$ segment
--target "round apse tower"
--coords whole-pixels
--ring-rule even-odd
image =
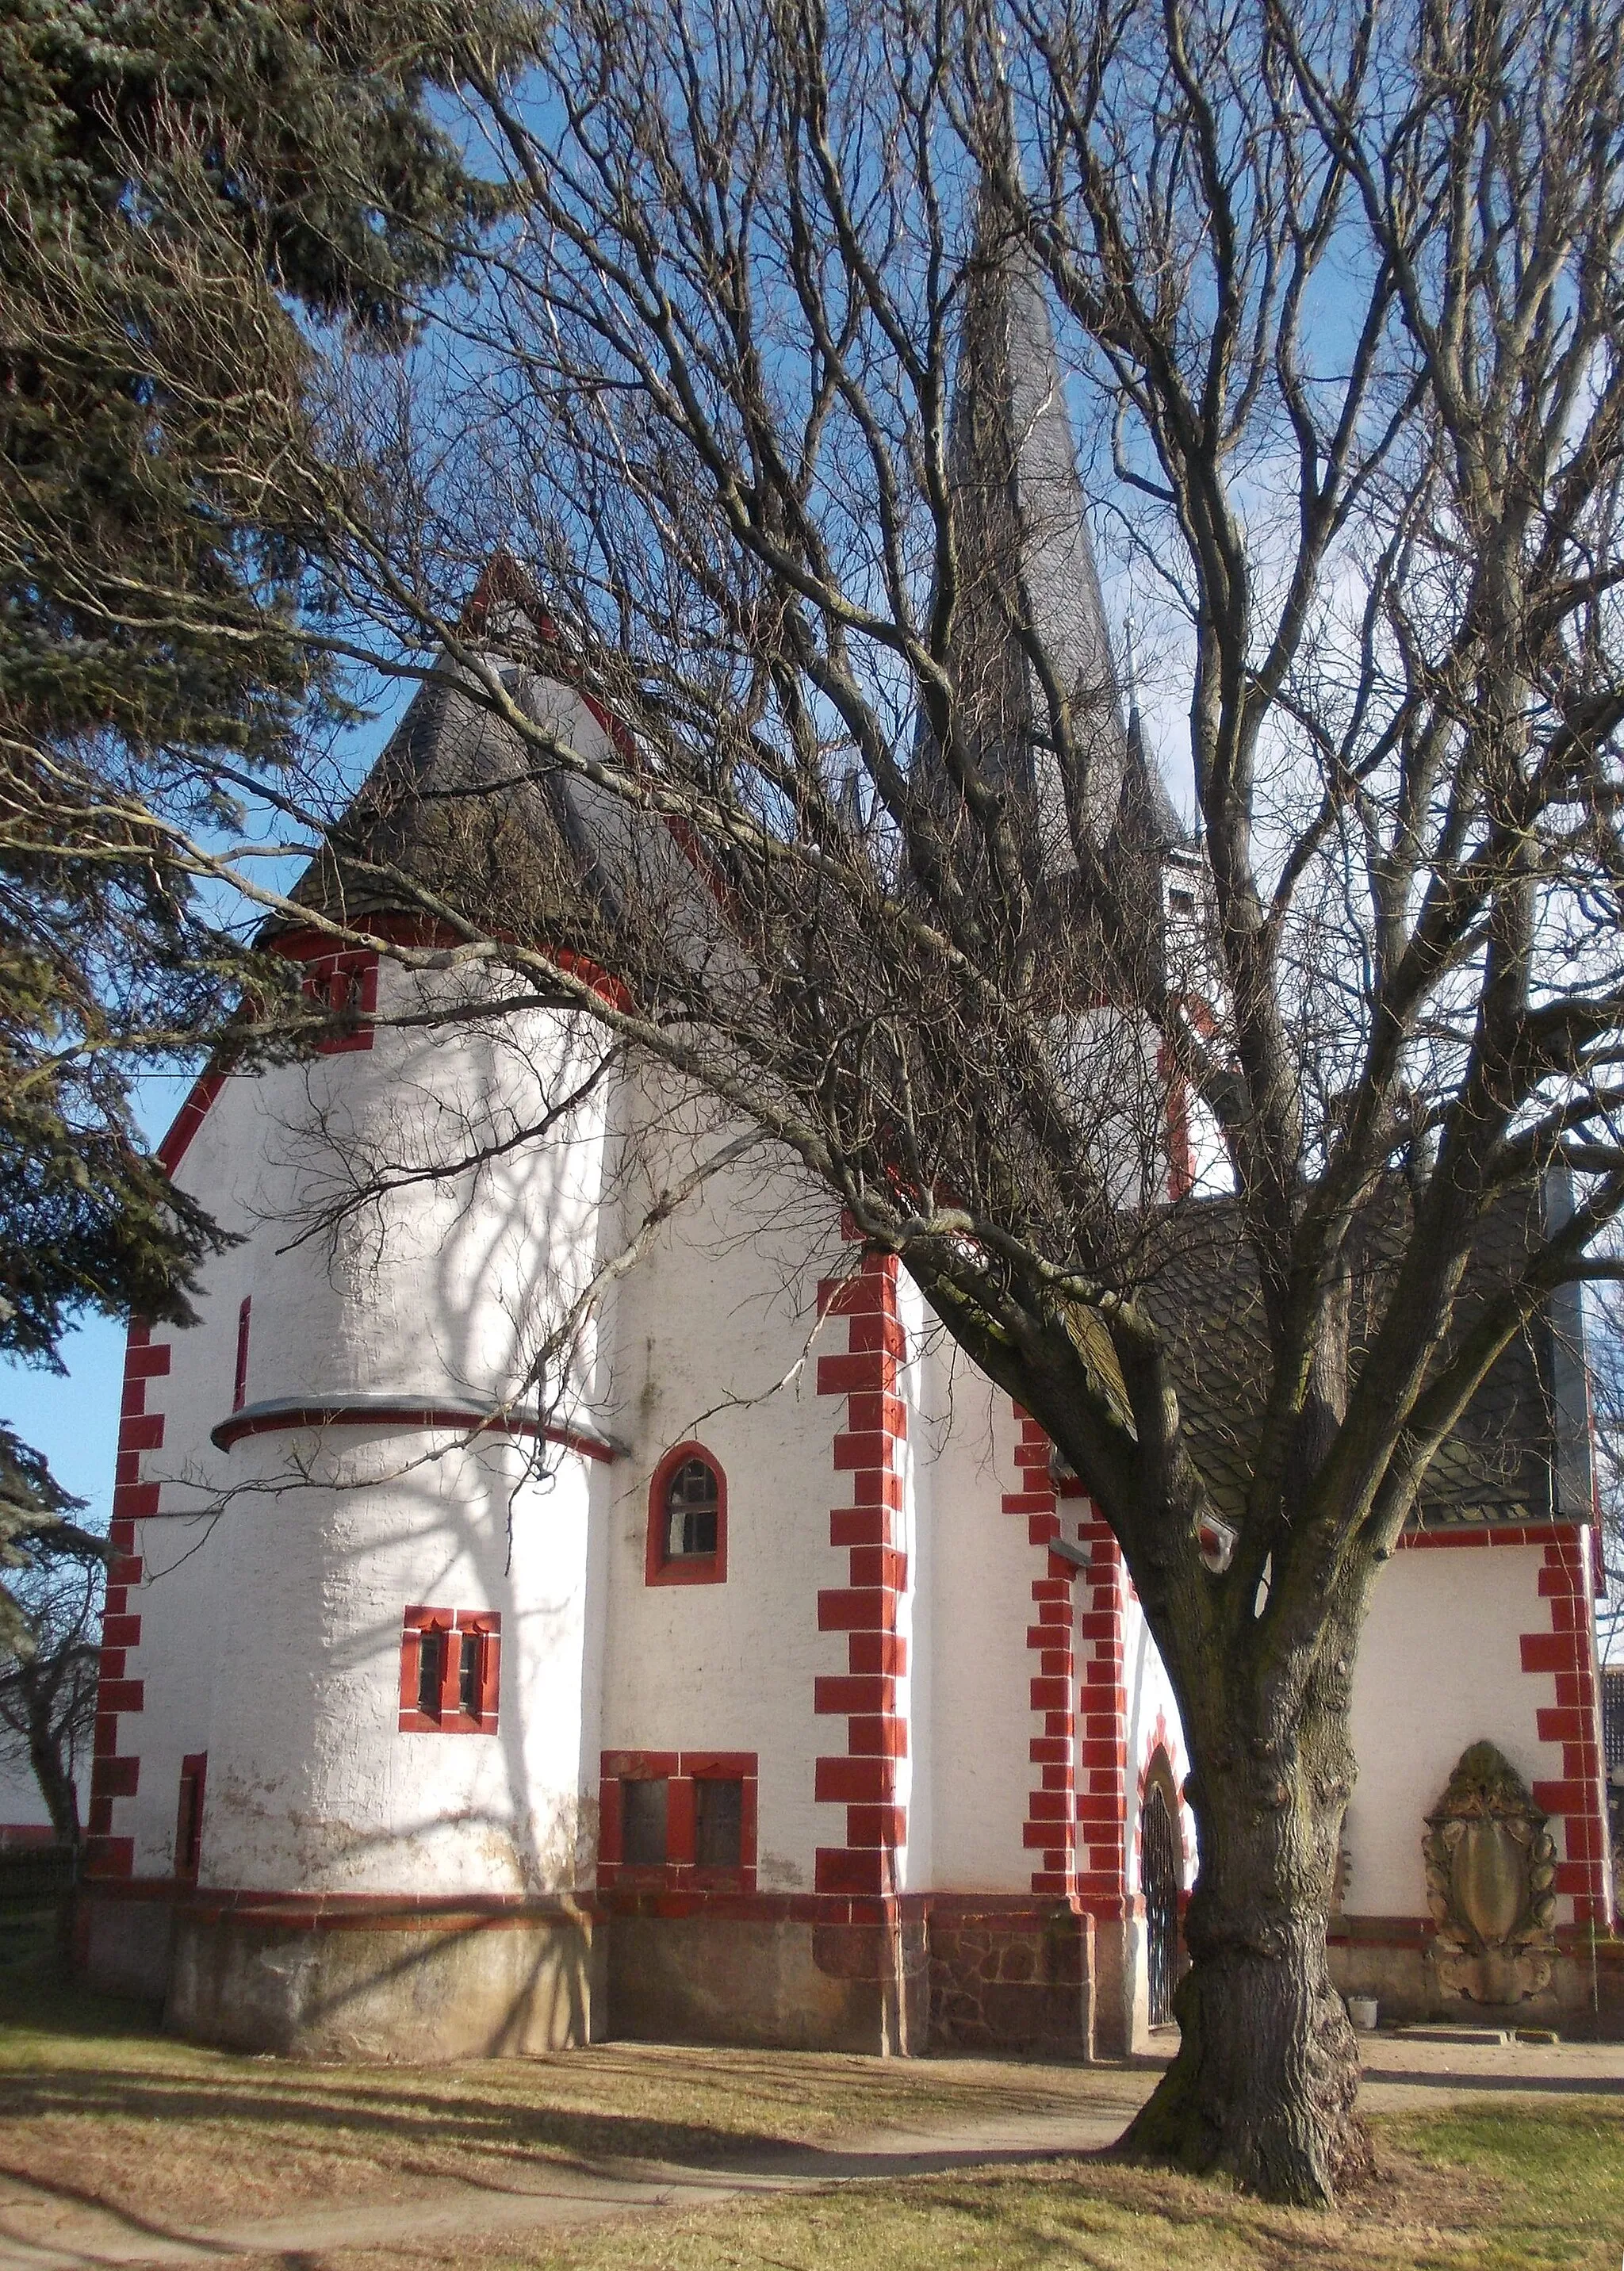
[[[570,1005],[492,1007],[488,977],[406,971],[371,944],[343,948],[316,925],[287,927],[270,942],[303,964],[305,991],[350,1022],[302,1061],[220,1083],[175,1177],[239,1240],[205,1270],[199,1329],[175,1336],[160,1382],[161,1449],[145,1456],[158,1505],[138,1539],[143,1709],[134,1730],[133,1877],[167,1871],[185,1888],[174,1913],[168,2019],[179,2030],[226,2043],[325,2054],[429,2056],[562,2044],[592,2032],[599,1968],[577,1888],[591,1882],[597,1739],[588,1515],[614,1448],[596,1424],[591,1334],[564,1330],[594,1267],[608,1114],[603,1029]],[[298,897],[378,942],[446,944],[389,878],[417,875],[494,932],[568,926],[572,838],[513,734],[450,683],[424,689]]]

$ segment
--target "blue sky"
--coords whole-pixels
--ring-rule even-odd
[[[45,1453],[60,1484],[88,1501],[92,1516],[104,1521],[109,1512],[121,1396],[125,1328],[122,1323],[92,1315],[66,1338],[60,1351],[68,1369],[66,1377],[0,1358],[0,1413],[29,1444]],[[138,1117],[149,1142],[158,1142],[191,1086],[192,1074],[179,1072],[145,1076],[137,1091]]]

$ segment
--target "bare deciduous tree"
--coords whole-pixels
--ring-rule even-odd
[[[447,925],[459,960],[577,1004],[801,1160],[873,1248],[898,1255],[947,1329],[1084,1473],[1120,1541],[1181,1701],[1201,1844],[1178,2058],[1126,2142],[1295,2200],[1323,2200],[1360,2153],[1354,2042],[1325,1966],[1326,1909],[1350,1776],[1349,1682],[1370,1588],[1486,1374],[1624,1203],[1619,881],[1624,129],[1617,20],[1550,0],[979,0],[941,12],[898,0],[562,0],[525,88],[485,83],[480,117],[520,216],[418,355],[410,397],[356,386],[330,406],[334,450],[368,469],[346,540],[384,629],[445,664],[506,726],[519,762],[458,788],[428,862],[377,828],[339,830],[353,884]],[[1189,862],[1120,703],[1076,490],[1063,366],[1120,562],[1185,689],[1204,863],[1182,918],[1164,920],[1169,863]],[[1183,1395],[1200,1330],[1175,1298],[1199,1267],[1250,1343],[1237,1551],[1216,1574],[1197,1542],[1219,1492]],[[1227,1195],[1169,1198],[1168,1089],[1197,1099]],[[497,546],[533,563],[547,612],[462,598]],[[596,853],[511,823],[560,783],[594,819]],[[535,690],[544,678],[580,688],[615,726],[590,742]],[[1559,1163],[1575,1180],[1571,1211],[1529,1210],[1527,1194]],[[1527,1232],[1486,1245],[1509,1207]]]

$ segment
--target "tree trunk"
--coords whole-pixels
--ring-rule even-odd
[[[54,1720],[55,1692],[48,1684],[25,1681],[29,1723],[29,1755],[35,1777],[49,1814],[56,1836],[63,1844],[77,1846],[81,1839],[76,1787],[64,1759],[63,1737]]]
[[[1337,1843],[1350,1783],[1345,1696],[1306,1709],[1285,1740],[1201,1742],[1187,1729],[1197,1767],[1187,1786],[1197,1822],[1201,1864],[1184,1925],[1192,1965],[1174,1996],[1182,2041],[1172,2066],[1120,2144],[1124,2155],[1228,2176],[1270,2199],[1305,2205],[1329,2205],[1337,2187],[1368,2166],[1369,2143],[1354,2111],[1359,2076],[1358,2051],[1346,2011],[1328,1975],[1326,1926]]]

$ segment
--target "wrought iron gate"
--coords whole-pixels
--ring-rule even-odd
[[[1153,1785],[1146,1795],[1141,1813],[1141,1881],[1145,1907],[1150,2022],[1155,2028],[1172,2022],[1172,1997],[1178,1968],[1178,1900],[1180,1876],[1173,1825],[1162,1791]]]

